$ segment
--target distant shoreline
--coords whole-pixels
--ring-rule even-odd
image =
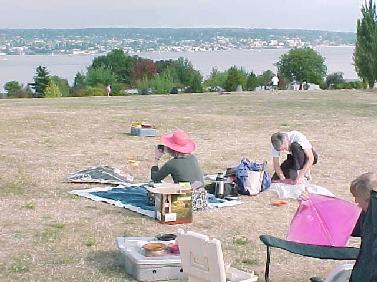
[[[174,50],[155,50],[136,52],[128,52],[128,54],[133,56],[148,53],[157,53],[161,54],[168,53],[205,53],[212,52],[235,51],[243,51],[266,50],[290,50],[296,47],[288,47],[284,46],[282,47],[269,47],[253,48],[245,49],[247,48],[240,49],[236,48],[232,48],[221,50],[184,50],[180,51]],[[60,53],[56,54],[52,53],[38,54],[10,54],[0,53],[0,58],[7,56],[97,56],[106,55],[106,52],[102,53],[96,53],[92,52],[88,53],[84,51],[83,52],[62,54]],[[326,45],[306,46],[314,49],[323,48],[355,48],[355,45],[348,45]]]

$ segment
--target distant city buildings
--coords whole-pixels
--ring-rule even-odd
[[[347,45],[354,45],[354,33],[343,33],[319,31],[314,31],[239,29],[93,29],[71,30],[42,30],[0,30],[0,55],[27,55],[50,54],[56,55],[63,54],[75,55],[84,54],[99,54],[106,53],[114,49],[121,49],[130,54],[137,54],[141,52],[200,52],[239,49],[282,48],[289,48],[324,45],[332,46]]]

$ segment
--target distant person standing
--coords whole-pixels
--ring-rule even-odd
[[[272,91],[276,91],[278,89],[279,79],[277,76],[278,75],[274,75],[272,78],[271,83],[272,81]]]
[[[107,96],[110,96],[112,93],[112,88],[110,84],[108,86],[107,84],[106,90]]]

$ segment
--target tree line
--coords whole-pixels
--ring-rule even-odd
[[[7,82],[4,87],[8,97],[64,97],[101,96],[106,95],[106,86],[111,85],[113,95],[125,95],[130,88],[140,94],[159,94],[184,92],[191,93],[209,92],[222,90],[229,91],[235,91],[240,87],[244,90],[252,91],[259,87],[269,86],[272,78],[275,74],[269,69],[259,75],[234,66],[224,71],[213,69],[208,78],[204,80],[199,71],[195,69],[189,60],[182,58],[175,60],[166,60],[154,61],[136,56],[130,56],[122,50],[115,49],[106,55],[95,57],[85,73],[78,72],[71,87],[67,80],[50,74],[46,67],[38,66],[32,83],[25,86],[16,81]],[[305,82],[319,84],[322,89],[361,88],[365,86],[362,82],[345,82],[342,73],[336,73],[328,75],[325,80],[326,70],[324,58],[311,48],[293,49],[282,55],[276,65],[278,70],[277,74],[279,78],[279,88],[284,89],[291,83],[303,84]]]

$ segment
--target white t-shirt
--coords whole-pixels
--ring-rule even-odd
[[[305,135],[298,131],[291,131],[289,132],[283,132],[286,133],[288,136],[288,140],[290,144],[294,142],[296,142],[301,146],[303,150],[312,148],[312,146],[308,140]],[[271,145],[272,150],[271,150],[273,158],[274,157],[279,157],[280,155],[280,151],[275,150],[275,148]]]
[[[272,84],[275,86],[277,86],[279,82],[279,78],[276,76],[275,75],[272,79]]]

